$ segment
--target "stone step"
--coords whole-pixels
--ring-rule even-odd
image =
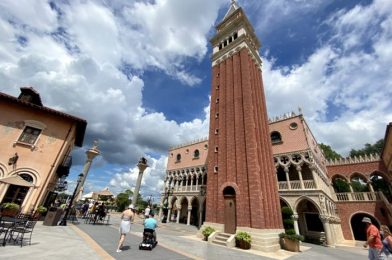
[[[225,237],[229,238],[231,235],[232,234],[222,233],[224,232],[220,232],[216,235],[218,236]]]
[[[217,237],[219,236],[215,237],[215,240],[222,241],[222,242],[226,242],[227,240],[227,238],[222,237],[224,238],[221,237]]]
[[[218,240],[213,240],[212,242],[213,244],[217,244],[222,246],[226,246],[226,242],[216,241]]]

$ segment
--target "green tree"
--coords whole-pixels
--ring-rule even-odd
[[[118,194],[116,198],[117,211],[123,211],[130,203],[130,197],[132,200],[133,195],[133,191],[132,191],[128,189],[123,192]],[[136,205],[133,203],[137,209],[143,209],[147,207],[147,201],[144,201],[142,197],[139,192],[137,199],[137,201]]]
[[[336,178],[333,182],[333,186],[335,190],[335,192],[339,193],[346,192],[350,192],[350,184],[348,184],[345,180],[338,178]]]
[[[329,160],[338,159],[342,158],[342,156],[335,151],[328,145],[321,143],[319,145],[324,154],[325,158]]]
[[[366,143],[364,148],[362,149],[357,149],[359,150],[352,149],[350,152],[350,157],[359,156],[361,156],[373,154],[381,154],[382,150],[384,146],[384,139],[380,139],[374,144],[372,144]]]
[[[293,213],[292,209],[286,206],[282,207],[281,210],[282,216],[284,228],[287,231],[285,232],[293,233],[294,227],[294,220],[292,219]],[[295,231],[294,232],[295,234]]]
[[[130,190],[125,190],[125,191],[118,194],[116,198],[117,211],[123,211],[130,203],[129,197],[130,198],[132,198],[133,192]]]

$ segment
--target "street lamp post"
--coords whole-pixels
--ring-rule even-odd
[[[137,202],[137,198],[139,193],[141,183],[144,170],[148,167],[147,162],[147,160],[143,157],[142,156],[137,165],[139,170],[139,172],[135,188],[133,195],[132,204],[136,207]]]
[[[64,216],[62,220],[59,224],[59,226],[66,226],[67,224],[67,220],[69,213],[70,210],[72,206],[75,196],[78,191],[79,186],[82,180],[84,175],[81,173],[78,178],[76,187],[70,200],[69,204],[66,209],[65,212]]]

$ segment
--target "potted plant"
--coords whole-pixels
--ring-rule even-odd
[[[12,217],[16,215],[19,211],[20,207],[18,204],[11,202],[7,203],[3,203],[2,206],[2,210],[1,215],[4,216],[8,216]]]
[[[41,215],[46,213],[47,212],[47,208],[43,206],[39,206],[38,208],[37,206],[37,212],[41,214]]]
[[[215,232],[215,229],[209,226],[207,226],[202,232],[205,241],[208,241],[208,237],[214,232]]]
[[[280,234],[279,233],[281,247],[286,250],[295,252],[299,252],[300,250],[300,241],[304,241],[304,237],[295,233],[294,226],[294,220],[292,219],[293,213],[292,209],[288,207],[282,207],[281,211],[282,213],[283,223],[285,230],[286,231]]]
[[[251,245],[251,237],[249,233],[242,231],[241,231],[237,233],[235,237],[236,245],[236,247],[238,247],[242,249],[250,249]]]
[[[281,240],[281,245],[283,249],[294,252],[299,252],[300,250],[300,241],[303,241],[304,239],[305,238],[301,235],[297,235],[294,230],[288,230],[288,231],[280,233],[279,236]]]

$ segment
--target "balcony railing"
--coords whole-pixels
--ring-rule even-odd
[[[336,193],[336,197],[338,201],[373,201],[380,200],[380,196],[378,192],[347,192],[343,193]]]
[[[287,181],[278,182],[278,186],[279,190],[300,190],[305,189],[307,190],[312,189],[316,189],[316,186],[314,180],[303,180],[303,189],[301,186],[301,181],[295,181],[285,182]]]
[[[200,191],[202,186],[206,186],[204,185],[193,185],[192,188],[189,184],[188,186],[179,186],[177,191],[177,189],[173,190],[176,192],[187,192],[192,191],[196,192]]]
[[[68,176],[69,174],[70,169],[72,165],[72,157],[70,156],[66,156],[64,160],[61,165],[59,165],[57,169],[57,173],[58,177]]]

